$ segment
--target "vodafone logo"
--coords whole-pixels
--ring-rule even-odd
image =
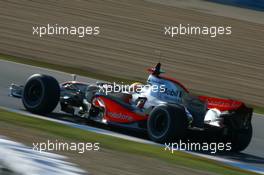
[[[113,118],[124,120],[132,121],[134,119],[132,117],[124,114],[112,112],[108,112],[108,115]]]

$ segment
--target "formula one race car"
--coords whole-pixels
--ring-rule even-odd
[[[21,98],[24,106],[28,111],[38,114],[44,114],[51,113],[60,102],[61,111],[77,116],[84,117],[90,120],[106,124],[132,128],[140,130],[146,130],[151,140],[162,143],[186,138],[186,134],[188,130],[206,131],[218,131],[223,141],[232,143],[232,151],[242,151],[249,145],[252,135],[252,129],[251,120],[253,109],[246,107],[243,102],[227,99],[223,99],[204,96],[193,97],[186,88],[176,80],[162,75],[161,65],[159,62],[154,68],[148,69],[150,73],[146,84],[137,83],[127,86],[125,85],[106,83],[89,84],[76,81],[76,77],[71,81],[65,82],[59,85],[56,79],[47,75],[35,74],[29,77],[24,87],[12,84],[10,88],[10,92],[11,96]]]

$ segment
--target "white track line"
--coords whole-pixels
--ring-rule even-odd
[[[25,146],[20,143],[12,141],[0,135],[0,161],[3,167],[10,170],[16,174],[27,175],[47,175],[45,174],[54,175],[60,174],[69,175],[75,175],[86,174],[87,172],[77,167],[73,164],[65,161],[67,157],[52,153],[48,152],[41,152],[32,150],[32,148]]]

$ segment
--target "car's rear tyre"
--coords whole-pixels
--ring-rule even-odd
[[[234,152],[238,152],[242,151],[247,148],[250,143],[252,136],[253,132],[252,126],[251,122],[248,127],[243,129],[238,130],[234,130],[229,133],[227,141],[231,143],[231,150]]]
[[[29,111],[33,113],[40,114],[47,114],[53,111],[57,105],[60,95],[60,88],[58,83],[56,79],[50,76],[46,75],[38,74],[34,74],[28,78],[23,90],[22,99],[23,104],[25,108]]]
[[[173,141],[177,141],[180,139],[184,139],[186,135],[186,131],[188,126],[188,123],[186,115],[184,110],[180,107],[176,105],[162,105],[154,108],[150,114],[147,123],[148,134],[151,140],[161,143]]]

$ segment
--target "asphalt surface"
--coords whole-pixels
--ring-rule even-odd
[[[66,73],[46,69],[42,68],[25,65],[1,60],[0,63],[0,79],[1,83],[0,86],[0,106],[21,110],[24,110],[23,106],[20,100],[8,96],[9,90],[9,86],[11,83],[22,84],[26,81],[27,77],[35,73],[49,74],[53,76],[60,82],[66,81],[71,79],[71,75]],[[264,172],[264,154],[263,150],[264,146],[264,137],[262,128],[264,124],[264,116],[259,114],[254,114],[252,122],[253,126],[253,138],[250,145],[246,150],[239,154],[218,155],[218,157],[223,158],[230,160],[237,160],[241,162],[246,163],[247,165],[256,167],[256,169],[260,168],[259,170]],[[92,82],[96,82],[97,80],[81,76],[77,78],[79,81]]]

